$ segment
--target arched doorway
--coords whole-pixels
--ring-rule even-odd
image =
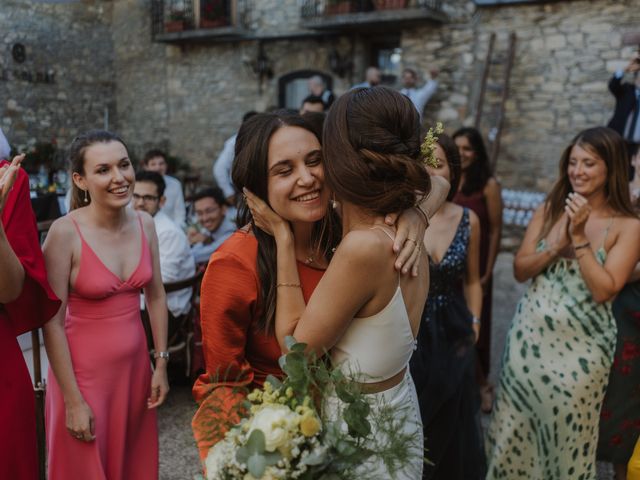
[[[280,77],[278,85],[279,91],[279,98],[278,103],[280,108],[289,108],[297,110],[301,107],[302,100],[309,95],[308,80],[312,76],[317,75],[323,78],[327,89],[331,90],[333,81],[331,76],[321,71],[313,70],[295,70]]]

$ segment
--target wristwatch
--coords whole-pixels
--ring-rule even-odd
[[[168,351],[160,351],[162,352],[157,352],[154,354],[154,358],[156,359],[163,358],[168,360],[170,356],[170,355]]]

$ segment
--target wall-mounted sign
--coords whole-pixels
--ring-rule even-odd
[[[25,68],[24,69],[18,68],[14,69],[0,68],[0,81],[23,81],[38,84],[56,84],[56,72],[53,70],[32,70]]]

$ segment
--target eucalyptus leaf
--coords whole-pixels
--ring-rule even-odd
[[[292,336],[286,336],[285,339],[285,346],[286,346],[288,350],[292,350],[294,346],[297,342],[295,338]]]
[[[279,379],[274,376],[270,374],[265,378],[265,383],[270,383],[274,390],[277,390],[282,387],[282,383]]]
[[[348,426],[349,432],[351,435],[359,437],[365,437],[371,433],[371,427],[370,423],[367,419],[367,415],[362,415],[362,404],[359,402],[355,402],[346,408],[343,413],[343,417]]]
[[[247,464],[248,469],[252,476],[258,479],[262,477],[267,466],[267,464],[265,456],[257,453],[253,453],[248,459]]]
[[[265,452],[265,436],[263,432],[258,429],[254,429],[251,433],[247,441],[246,446],[248,449],[250,455],[256,453],[261,454]]]

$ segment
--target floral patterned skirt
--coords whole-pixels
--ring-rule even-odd
[[[617,464],[627,464],[640,433],[640,281],[625,286],[613,303],[613,311],[618,328],[617,345],[606,394],[601,412],[599,441],[597,455],[599,460],[608,461]]]

